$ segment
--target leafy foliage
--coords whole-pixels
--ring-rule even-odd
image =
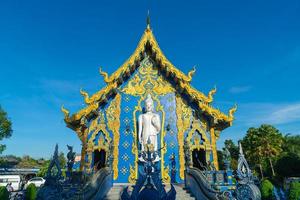
[[[25,198],[27,200],[35,200],[37,195],[37,190],[36,186],[32,183],[31,184],[30,183],[26,189],[26,193]]]
[[[291,153],[287,153],[283,155],[276,161],[275,168],[276,172],[281,179],[282,179],[285,177],[299,177],[300,175],[300,158],[297,154]]]
[[[291,182],[289,196],[289,200],[299,200],[300,198],[300,183],[298,182],[293,182],[292,184]]]
[[[292,136],[288,134],[284,138],[284,142],[282,148],[284,152],[289,153],[296,154],[299,158],[300,156],[300,135]]]
[[[8,119],[7,114],[2,108],[0,105],[0,140],[11,137],[13,131],[12,128],[12,122]],[[0,154],[5,150],[6,146],[1,144],[0,145]]]
[[[272,173],[273,177],[275,174],[273,166],[273,159],[279,156],[282,151],[283,137],[281,133],[274,127],[270,125],[263,124],[258,128],[249,128],[246,135],[241,142],[247,158],[252,166],[259,167],[266,166],[268,162],[271,168]]]
[[[9,200],[9,193],[5,186],[0,186],[0,199],[3,200]]]
[[[272,200],[273,198],[273,191],[274,187],[272,183],[269,180],[265,179],[264,179],[261,184],[261,191],[262,199],[265,200]]]

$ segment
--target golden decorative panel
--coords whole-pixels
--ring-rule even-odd
[[[177,136],[179,149],[179,164],[180,166],[179,175],[182,180],[184,180],[185,161],[184,156],[184,147],[183,149],[184,143],[184,135],[185,131],[189,128],[190,124],[190,121],[192,116],[192,112],[189,106],[184,103],[180,95],[177,94],[176,97],[176,106],[177,124],[177,128],[178,132]]]
[[[174,92],[175,90],[171,84],[168,81],[164,80],[163,76],[159,75],[158,74],[158,70],[154,68],[153,63],[148,56],[141,62],[141,64],[138,69],[138,73],[129,81],[127,86],[122,90],[122,92],[135,96],[140,96],[145,94],[146,93],[154,93],[157,95],[164,95],[171,92]]]
[[[112,131],[113,135],[113,142],[114,146],[113,153],[113,164],[114,180],[116,180],[118,176],[118,165],[119,151],[119,147],[120,133],[119,135],[120,126],[121,100],[121,95],[119,94],[117,94],[112,102],[111,102],[106,111],[107,121],[108,128]]]

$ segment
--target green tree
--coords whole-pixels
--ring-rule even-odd
[[[270,125],[263,124],[258,128],[249,128],[246,135],[241,142],[242,142],[243,148],[247,157],[252,165],[259,166],[262,177],[263,177],[262,168],[264,163],[268,162],[270,166],[272,175],[275,176],[275,173],[273,165],[273,159],[279,155],[282,151],[283,137],[279,130],[274,127]]]
[[[283,147],[282,145],[283,152],[295,154],[299,157],[300,157],[300,135],[293,136],[289,134],[287,134],[286,136],[285,134],[284,140]]]
[[[0,199],[3,200],[9,200],[9,193],[6,187],[4,186],[0,186]]]
[[[63,152],[60,152],[59,157],[59,161],[61,169],[64,169],[66,166],[66,162],[67,162]]]
[[[277,174],[281,180],[286,177],[299,177],[300,175],[300,158],[297,154],[293,153],[284,153],[276,162],[275,166],[274,167],[276,171]]]
[[[292,184],[291,182],[289,196],[289,200],[299,200],[300,198],[300,183],[298,182],[293,182]]]
[[[13,131],[12,128],[12,123],[8,117],[6,112],[3,110],[1,106],[0,107],[0,140],[4,140],[2,139],[11,137]],[[6,146],[2,144],[0,144],[0,154],[5,150]]]
[[[261,184],[261,191],[262,199],[265,200],[272,200],[273,198],[273,191],[274,187],[272,183],[269,180],[265,179],[264,179]]]
[[[32,183],[31,184],[30,183],[26,189],[25,199],[28,200],[35,200],[37,195],[37,190],[36,186]]]

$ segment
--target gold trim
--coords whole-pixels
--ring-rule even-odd
[[[215,165],[216,170],[219,170],[218,160],[217,151],[216,144],[216,140],[215,131],[213,127],[211,128],[210,129],[211,139],[211,143],[213,155],[214,167]]]
[[[179,164],[180,166],[179,175],[182,180],[184,180],[185,161],[184,154],[184,147],[183,149],[184,143],[184,135],[185,131],[189,128],[190,124],[190,120],[191,118],[192,112],[189,106],[186,105],[183,101],[181,97],[177,94],[175,98],[176,98],[176,106],[177,124],[177,128],[178,132],[177,137],[178,141],[179,153]]]
[[[192,152],[194,149],[201,150],[199,149],[204,149],[206,152],[211,150],[211,147],[209,139],[207,137],[204,124],[202,124],[200,120],[193,119],[192,126],[191,130],[189,131],[187,136],[186,138],[187,144],[189,145],[190,157],[191,161],[192,159]],[[204,142],[203,143],[202,145],[200,142],[200,138],[198,137],[202,137]],[[193,135],[197,134],[197,130],[199,133],[196,138],[193,138]],[[207,160],[207,155],[206,158]]]
[[[161,169],[162,181],[165,183],[170,183],[170,179],[171,181],[168,171],[169,173],[169,166],[165,167],[164,162],[164,156],[167,152],[166,144],[164,140],[166,133],[164,129],[165,127],[165,113],[163,105],[162,106],[157,96],[155,95],[152,96],[153,100],[157,102],[156,111],[162,113],[162,118],[161,135]]]
[[[118,164],[119,148],[120,132],[119,134],[120,126],[120,115],[121,111],[120,107],[121,101],[121,95],[118,93],[115,97],[115,98],[110,104],[106,111],[107,121],[108,128],[112,131],[113,135],[114,148],[113,151],[113,159],[114,157],[113,164],[114,180],[116,180],[118,176]]]
[[[145,94],[146,93],[154,93],[158,95],[164,95],[168,93],[175,92],[174,88],[170,83],[163,79],[162,75],[158,75],[158,71],[154,69],[154,67],[153,63],[149,57],[147,55],[147,57],[143,59],[139,67],[138,72],[128,83],[127,86],[122,89],[122,92],[135,96],[140,96]],[[153,86],[151,87],[147,87],[149,84]]]
[[[138,101],[138,104],[135,108],[133,112],[133,118],[134,126],[133,137],[132,150],[132,154],[136,155],[135,156],[134,166],[132,167],[130,164],[130,174],[128,178],[129,183],[134,184],[135,184],[136,181],[138,176],[138,143],[137,136],[138,130],[137,125],[136,112],[138,111],[142,112],[141,102],[146,98],[143,96],[142,95]]]

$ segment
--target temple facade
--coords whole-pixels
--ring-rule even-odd
[[[83,90],[80,90],[86,106],[74,114],[70,114],[68,110],[62,107],[66,124],[70,128],[77,134],[82,144],[80,170],[86,173],[92,173],[110,164],[113,172],[113,179],[115,183],[135,183],[138,175],[138,164],[141,147],[138,134],[139,130],[138,119],[141,114],[145,113],[145,100],[150,93],[153,101],[153,112],[159,116],[161,123],[161,127],[157,137],[157,148],[160,159],[159,164],[162,179],[164,183],[173,182],[182,183],[185,179],[185,167],[192,166],[203,170],[208,169],[219,170],[216,143],[222,130],[232,125],[236,105],[226,114],[217,109],[212,107],[213,97],[216,92],[216,88],[212,89],[207,95],[196,89],[190,84],[196,69],[192,69],[188,74],[184,74],[167,59],[160,48],[155,38],[148,22],[146,28],[136,49],[126,62],[110,75],[100,69],[100,73],[103,77],[106,85],[92,96]]]

